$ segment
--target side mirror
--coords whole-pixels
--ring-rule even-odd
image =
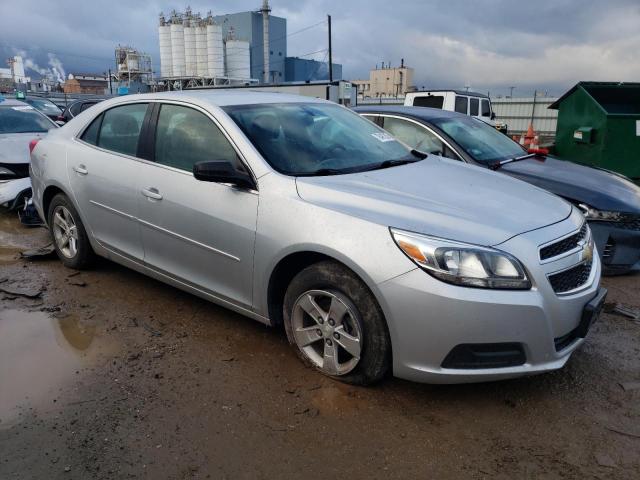
[[[255,188],[255,185],[250,176],[235,169],[231,163],[227,161],[204,161],[196,163],[193,167],[193,175],[198,180],[219,183],[228,183],[243,188]]]
[[[492,112],[490,118],[492,119],[490,120],[495,120],[496,116],[495,112]]]
[[[59,120],[55,120],[55,123],[59,126],[63,126],[67,123],[65,121],[58,119]]]

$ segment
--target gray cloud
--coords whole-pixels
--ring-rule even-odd
[[[506,0],[352,0],[347,2],[336,0],[272,0],[273,14],[287,18],[290,33],[322,20],[331,12],[334,23],[334,60],[343,64],[345,78],[366,78],[369,69],[383,61],[397,65],[401,58],[416,70],[415,83],[419,86],[444,87],[460,87],[466,84],[483,91],[502,92],[512,84],[522,93],[529,93],[534,89],[547,89],[557,94],[579,80],[640,81],[640,3],[636,0],[610,0],[606,2],[578,0],[540,0],[533,2]],[[5,55],[18,49],[25,50],[40,64],[49,64],[48,52],[56,54],[68,72],[83,70],[99,72],[113,67],[113,48],[118,44],[129,44],[150,53],[157,68],[159,58],[157,42],[157,16],[160,11],[167,13],[173,8],[181,10],[189,3],[194,11],[205,12],[211,8],[217,14],[256,9],[261,0],[171,3],[159,1],[137,2],[114,0],[103,2],[74,0],[52,1],[22,0],[19,9],[4,9],[0,47]],[[298,55],[326,48],[326,26],[320,26],[290,37],[288,55]],[[322,60],[325,54],[317,54],[317,59]]]

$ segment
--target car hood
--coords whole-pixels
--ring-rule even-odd
[[[548,156],[541,160],[533,158],[505,165],[499,170],[514,177],[528,182],[577,203],[583,203],[600,210],[633,213],[640,214],[640,188],[624,176],[605,170],[574,163]]]
[[[322,177],[297,177],[297,186],[300,197],[311,203],[380,224],[429,235],[482,245],[497,245],[516,235],[561,221],[570,215],[572,208],[567,202],[542,190],[488,170],[435,156],[430,156],[425,160],[411,164],[368,172]]]
[[[46,133],[29,133],[7,134],[0,134],[0,163],[9,164],[21,164],[30,163],[29,143],[32,139],[45,137]]]

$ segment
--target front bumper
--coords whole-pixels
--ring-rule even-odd
[[[620,228],[616,223],[602,222],[589,222],[595,241],[597,248],[601,255],[603,267],[603,271],[605,275],[614,274],[622,274],[634,271],[640,271],[640,229],[624,228]]]
[[[30,189],[31,189],[31,182],[29,177],[12,180],[0,180],[0,206],[7,208],[15,208],[15,201],[20,194]]]
[[[392,340],[394,375],[408,380],[432,383],[461,383],[496,380],[540,373],[561,368],[568,360],[572,352],[585,341],[580,335],[562,344],[562,339],[576,330],[581,324],[586,305],[600,293],[601,262],[595,256],[589,279],[579,290],[566,295],[556,295],[547,279],[549,273],[565,268],[578,260],[577,253],[566,256],[556,262],[540,263],[537,247],[552,238],[560,237],[579,224],[579,215],[558,224],[516,237],[497,247],[519,257],[527,269],[533,284],[532,290],[522,291],[490,290],[455,286],[439,281],[420,269],[416,269],[378,285],[382,307],[385,312]],[[524,353],[524,363],[516,366],[489,368],[443,368],[448,355],[459,345],[519,345]],[[517,253],[523,251],[532,252],[528,259]]]

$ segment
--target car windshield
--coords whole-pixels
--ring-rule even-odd
[[[508,159],[524,155],[526,153],[521,146],[502,133],[481,120],[470,117],[453,117],[437,118],[430,121],[448,135],[457,143],[476,161],[486,163]]]
[[[238,125],[271,166],[279,172],[294,176],[350,173],[417,160],[408,148],[369,121],[341,106],[321,103],[284,103],[229,106],[223,109]]]
[[[24,100],[27,103],[33,106],[37,109],[48,115],[59,115],[63,112],[57,105],[50,101],[45,99],[32,97]]]
[[[0,107],[0,134],[45,132],[57,126],[47,118],[32,107],[28,105],[16,105],[12,106],[4,106]]]

